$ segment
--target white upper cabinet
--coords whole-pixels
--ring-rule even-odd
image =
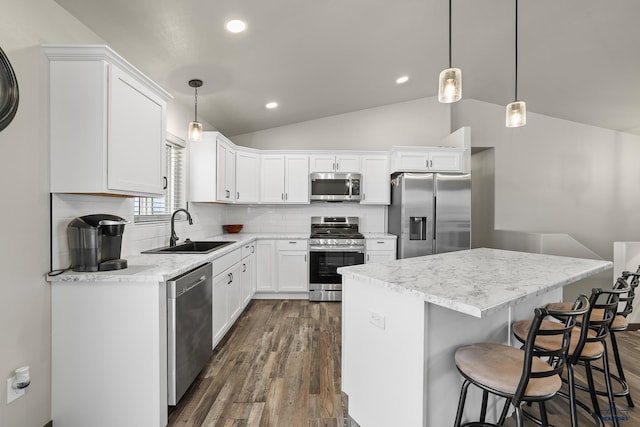
[[[360,156],[352,154],[341,154],[337,155],[331,154],[312,154],[309,156],[310,172],[360,172]]]
[[[362,155],[362,194],[360,204],[375,204],[388,205],[390,202],[390,177],[388,164],[389,160],[387,155]]]
[[[464,149],[458,148],[422,147],[400,147],[391,151],[390,159],[391,167],[391,173],[398,172],[462,172],[463,158]]]
[[[258,203],[259,199],[260,161],[259,155],[254,152],[243,150],[238,147],[236,151],[235,158],[236,165],[235,170],[235,178],[236,202],[241,203]]]
[[[220,134],[218,134],[217,141],[216,173],[217,197],[217,201],[224,202],[234,202],[236,199],[236,190],[235,186],[236,180],[235,174],[236,170],[236,153],[233,144]]]
[[[260,167],[259,154],[254,150],[242,147],[238,147],[220,133],[215,131],[204,132],[201,141],[190,143],[190,201],[195,202],[255,203],[259,201],[259,191]]]
[[[309,204],[309,156],[301,154],[263,154],[261,157],[261,180],[260,203],[279,204],[287,203],[290,204]]]
[[[163,194],[163,176],[166,104],[171,96],[109,48],[101,45],[50,45],[42,47],[50,62],[51,169],[50,190],[55,193],[90,193],[135,196],[157,196]]]

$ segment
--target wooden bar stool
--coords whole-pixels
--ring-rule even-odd
[[[602,413],[597,400],[596,389],[594,383],[591,362],[602,359],[609,406],[614,426],[618,427],[618,420],[611,385],[606,347],[606,339],[609,334],[609,328],[617,311],[619,295],[628,291],[628,286],[622,289],[593,289],[589,301],[589,309],[584,315],[577,318],[583,327],[575,327],[571,335],[567,368],[567,376],[571,421],[573,427],[577,426],[576,404],[589,412],[597,426],[601,424]],[[575,393],[577,387],[574,380],[573,366],[579,363],[585,366],[589,392],[591,397],[592,409],[577,401]],[[524,320],[513,323],[514,336],[526,346],[530,344],[528,335],[532,322]],[[536,341],[535,346],[542,348],[555,348],[558,344],[554,338]],[[566,303],[552,303],[547,305],[550,312],[561,312]],[[551,329],[556,327],[554,321],[547,320],[542,324],[541,329]],[[564,320],[562,315],[554,314],[554,318]]]
[[[468,388],[472,384],[483,390],[483,394],[480,421],[465,423],[464,426],[498,426],[504,424],[510,405],[515,409],[517,427],[523,427],[523,418],[521,404],[527,402],[538,402],[543,416],[543,425],[548,425],[544,403],[558,392],[562,384],[560,375],[566,363],[571,339],[571,332],[576,322],[576,317],[587,313],[589,306],[588,299],[582,294],[570,310],[554,311],[543,308],[535,308],[533,321],[527,321],[530,325],[524,350],[501,344],[489,343],[472,344],[458,348],[455,353],[455,363],[464,380],[462,386],[455,423],[455,427],[460,427],[464,409]],[[507,399],[497,424],[485,422],[489,393]],[[541,329],[545,316],[558,315],[563,316],[563,322],[556,322],[553,328]],[[533,344],[542,339],[553,338],[559,344],[553,348],[543,348]],[[550,363],[546,362],[543,358],[549,358]]]
[[[610,373],[609,375],[611,379],[618,383],[621,390],[613,393],[614,397],[625,397],[629,407],[635,407],[630,394],[630,390],[625,376],[619,353],[616,337],[616,332],[623,332],[627,330],[628,326],[627,316],[633,311],[633,303],[635,296],[635,291],[639,283],[640,273],[634,273],[626,271],[616,281],[613,289],[627,289],[626,293],[621,293],[618,297],[619,302],[616,314],[609,328],[611,345],[617,370],[617,375]],[[591,318],[602,318],[603,313],[602,310],[596,309],[591,314]],[[565,308],[569,303],[554,303],[549,306],[555,309]],[[607,396],[606,390],[595,390],[597,395]],[[604,374],[604,369],[593,365],[592,369]],[[576,384],[577,388],[588,391],[588,389],[582,385]],[[578,317],[577,322],[579,326],[582,322],[582,319]]]

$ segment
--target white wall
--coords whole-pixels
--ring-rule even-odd
[[[637,190],[640,180],[640,168],[636,167],[640,155],[640,137],[541,115],[529,112],[526,127],[509,129],[504,126],[504,106],[485,103],[473,100],[464,100],[456,104],[452,112],[452,127],[470,126],[472,130],[472,147],[494,147],[495,187],[495,229],[569,234],[604,259],[613,260],[613,242],[619,240],[640,240],[640,224],[636,214],[640,206],[640,194]]]
[[[52,0],[3,1],[0,17],[0,45],[10,59],[17,76],[20,92],[20,102],[17,114],[12,123],[0,133],[3,164],[0,170],[1,194],[3,202],[0,217],[2,228],[2,243],[0,295],[0,426],[5,427],[44,426],[51,418],[50,367],[51,348],[50,329],[50,288],[44,277],[49,267],[49,159],[48,62],[38,46],[43,43],[102,43],[101,39],[69,15]],[[32,382],[25,396],[7,405],[5,384],[14,369],[23,365],[31,366]]]
[[[386,150],[393,146],[438,145],[442,138],[450,134],[450,108],[448,104],[439,104],[436,97],[430,97],[332,116],[251,133],[229,137],[233,142],[239,145],[262,149],[284,149],[323,150],[327,149],[348,150]]]

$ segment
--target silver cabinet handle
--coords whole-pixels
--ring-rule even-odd
[[[289,244],[297,244],[297,242],[293,241],[289,241]]]
[[[251,246],[251,252],[252,254],[255,253],[255,247],[253,246]]]
[[[232,274],[230,273],[228,273],[229,282],[228,280],[227,284],[231,284],[233,280],[232,278]]]
[[[226,192],[226,198],[230,198],[230,192],[229,190],[225,190]]]
[[[281,199],[284,200],[285,200],[285,194],[283,193],[281,193]]]
[[[335,161],[332,165],[332,170],[334,170],[335,172],[336,168],[336,164]]]
[[[384,244],[386,242],[382,241],[379,241],[376,243],[380,244]]]
[[[237,192],[237,194],[236,199],[240,199],[239,192]]]
[[[367,258],[366,259],[368,263],[370,259],[370,258],[369,254],[367,254]]]
[[[243,263],[243,272],[246,272],[247,271],[246,264]]]
[[[305,253],[304,260],[305,264],[307,261],[307,256]]]
[[[434,161],[430,160],[430,167],[433,167],[433,162]]]
[[[337,162],[336,165],[336,171],[339,171],[340,167],[339,166],[339,162]]]
[[[285,200],[288,200],[288,193],[285,193]]]

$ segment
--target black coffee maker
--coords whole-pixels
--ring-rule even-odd
[[[122,238],[125,226],[128,222],[124,219],[115,215],[103,214],[94,214],[76,218],[69,223],[67,228],[72,270],[80,272],[111,271],[127,268],[127,260],[120,259]]]

